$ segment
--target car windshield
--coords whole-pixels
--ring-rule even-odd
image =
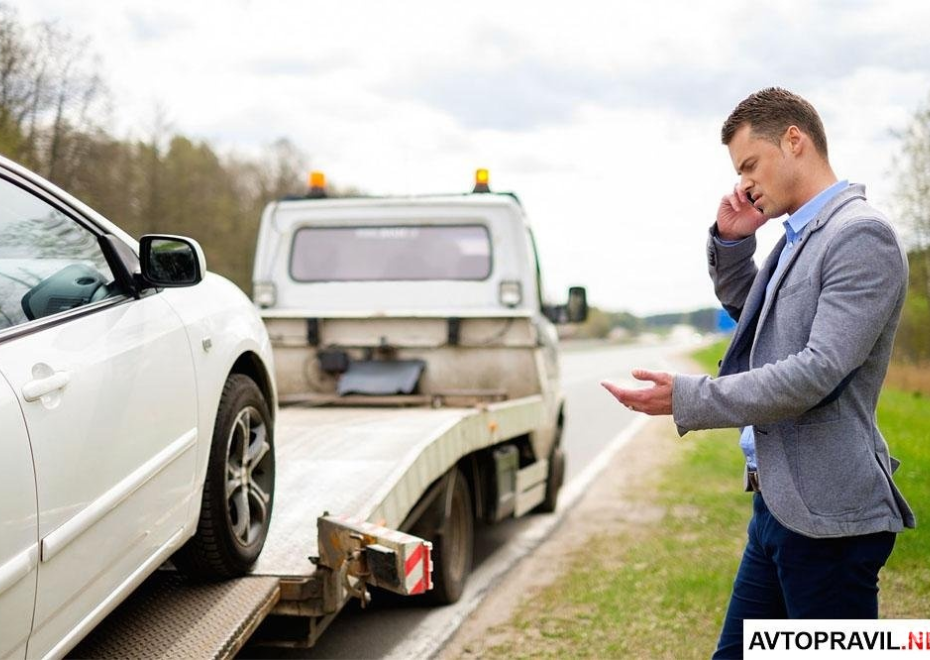
[[[490,275],[492,259],[490,237],[486,226],[472,225],[305,227],[296,231],[290,262],[291,278],[303,282],[393,280],[484,280]]]

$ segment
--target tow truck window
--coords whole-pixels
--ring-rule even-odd
[[[366,226],[342,227],[303,227],[295,233],[290,263],[291,278],[301,282],[350,281],[483,280],[490,276],[492,265],[491,241],[487,228],[482,225]]]

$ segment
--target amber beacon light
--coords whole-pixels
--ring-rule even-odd
[[[308,187],[308,192],[307,196],[313,198],[321,198],[326,197],[326,184],[325,173],[318,171],[312,171],[309,176]]]
[[[476,170],[475,179],[475,185],[473,191],[475,193],[485,193],[490,192],[489,183],[489,170],[482,168]]]

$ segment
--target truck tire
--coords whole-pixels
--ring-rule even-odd
[[[552,513],[556,511],[559,493],[564,481],[565,461],[565,456],[560,442],[554,446],[549,459],[548,475],[547,477],[545,497],[543,501],[536,507],[535,511],[541,513]]]
[[[439,506],[443,507],[441,522],[433,534],[427,537],[433,544],[433,588],[425,594],[428,601],[436,605],[446,605],[459,601],[472,568],[474,540],[474,520],[470,489],[464,474],[455,467],[445,493],[438,498]]]
[[[177,568],[192,577],[210,580],[224,579],[244,574],[256,561],[265,542],[272,512],[275,470],[272,420],[267,403],[258,386],[249,377],[239,374],[231,374],[225,383],[217,413],[208,462],[197,531],[191,539],[174,554],[173,561]]]

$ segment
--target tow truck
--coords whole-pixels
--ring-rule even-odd
[[[447,605],[460,598],[472,565],[475,524],[555,510],[566,463],[560,440],[566,414],[560,384],[556,323],[581,323],[587,316],[585,289],[571,286],[566,304],[547,305],[534,235],[517,195],[491,192],[487,170],[478,170],[473,191],[465,194],[329,198],[322,173],[312,173],[307,194],[273,201],[263,211],[255,254],[253,298],[271,337],[280,405],[274,439],[277,462],[274,512],[263,551],[250,576],[225,583],[196,585],[165,569],[80,646],[76,655],[99,657],[126,656],[127,639],[144,639],[151,656],[230,657],[251,637],[263,644],[310,648],[352,597],[368,603],[374,587]]]

